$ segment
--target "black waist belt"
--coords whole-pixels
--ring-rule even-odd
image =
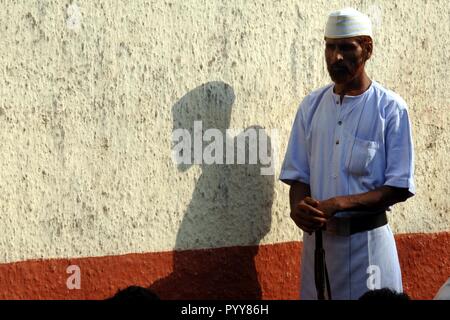
[[[387,216],[385,211],[377,213],[371,213],[363,212],[354,216],[350,217],[344,217],[340,218],[334,217],[329,220],[325,228],[326,232],[331,234],[343,236],[348,236],[357,233],[374,229],[382,226],[388,224]]]

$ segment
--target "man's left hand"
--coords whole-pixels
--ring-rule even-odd
[[[334,197],[329,199],[321,201],[316,201],[313,203],[307,203],[316,208],[320,211],[325,214],[328,219],[332,217],[339,209],[337,198]]]

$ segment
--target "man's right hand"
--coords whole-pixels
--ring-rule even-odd
[[[313,199],[310,197],[306,197],[296,205],[290,215],[295,224],[304,231],[310,234],[315,231],[321,228],[327,221],[327,216],[319,210],[315,208],[319,203],[318,201]]]

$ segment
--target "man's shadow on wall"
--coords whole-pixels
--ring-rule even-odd
[[[222,82],[209,82],[194,89],[181,98],[172,108],[174,129],[186,129],[192,138],[191,160],[194,158],[194,121],[202,121],[203,132],[211,127],[221,131],[223,138],[223,164],[199,164],[202,172],[196,184],[191,201],[186,210],[177,235],[173,261],[173,272],[168,276],[158,280],[150,286],[151,290],[157,293],[161,299],[262,299],[262,294],[254,259],[258,252],[258,245],[262,238],[270,231],[274,175],[261,175],[262,164],[259,158],[257,164],[249,164],[249,139],[245,139],[246,164],[236,164],[237,146],[237,137],[227,136],[225,130],[229,127],[232,107],[235,97],[232,87]],[[233,143],[234,159],[231,164],[225,164],[227,142]],[[263,128],[253,126],[259,133],[258,137],[264,135],[267,140],[266,150],[272,157],[270,139]],[[184,173],[192,165],[180,164],[178,169]],[[203,142],[203,150],[213,141]],[[172,195],[176,202],[177,196]],[[177,183],[175,180],[167,183]]]

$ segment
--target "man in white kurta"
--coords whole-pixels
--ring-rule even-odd
[[[413,180],[413,149],[411,127],[406,103],[401,97],[370,78],[361,93],[354,95],[336,94],[336,82],[312,92],[303,99],[296,114],[279,180],[291,185],[291,193],[296,185],[307,190],[303,195],[293,199],[291,194],[291,210],[295,212],[298,201],[308,206],[303,200],[305,195],[310,197],[309,204],[322,212],[325,223],[315,225],[294,221],[305,231],[303,237],[301,299],[317,299],[314,277],[314,258],[315,240],[313,232],[324,225],[323,244],[333,299],[357,299],[368,290],[387,287],[402,293],[402,279],[394,237],[388,223],[370,230],[349,234],[335,232],[326,228],[327,224],[371,213],[370,207],[389,209],[390,205],[405,200],[416,192]],[[360,35],[371,36],[371,31],[364,30],[348,35],[348,30],[332,30],[330,18],[327,27],[326,39],[339,39],[345,39]],[[350,15],[345,9],[334,15]],[[331,208],[324,203],[340,203]],[[399,198],[399,191],[408,195]],[[313,214],[304,209],[303,214]],[[340,48],[329,47],[336,51]]]

